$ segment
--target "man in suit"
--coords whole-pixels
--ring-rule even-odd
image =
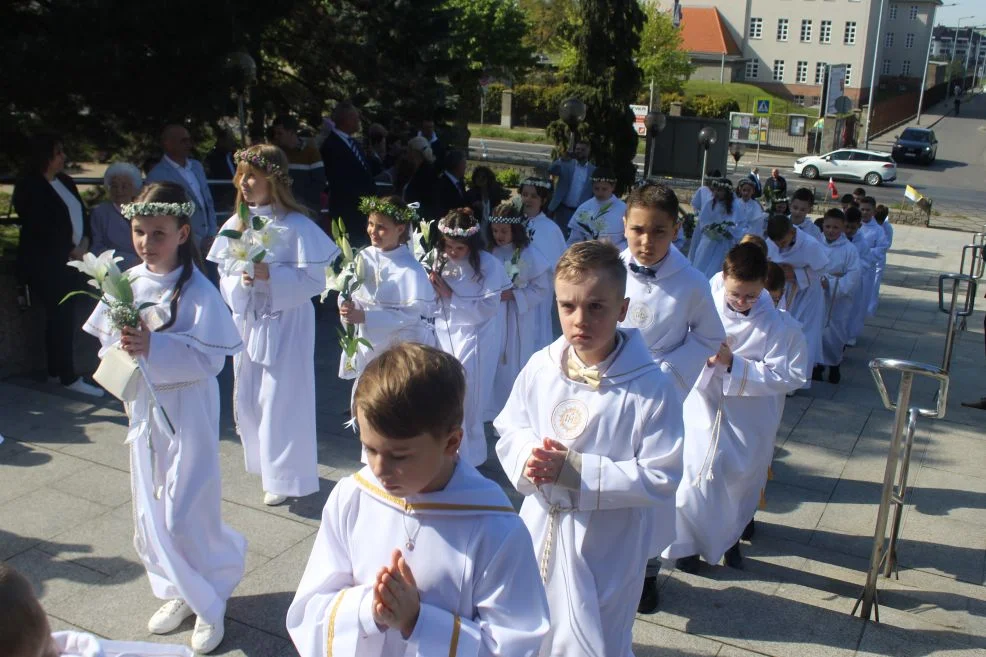
[[[195,211],[190,221],[192,230],[196,243],[203,254],[207,253],[217,232],[214,201],[208,186],[205,172],[202,163],[191,157],[192,149],[192,139],[187,129],[177,124],[169,124],[162,130],[161,141],[163,157],[148,173],[146,182],[172,182],[181,185],[195,205]]]
[[[321,151],[329,192],[329,215],[332,220],[342,217],[352,243],[362,245],[368,242],[366,231],[366,218],[358,210],[359,199],[364,196],[373,196],[376,192],[369,161],[360,143],[353,137],[360,130],[360,112],[351,102],[342,102],[337,105],[332,116],[334,126],[322,144]]]
[[[772,191],[774,198],[784,198],[787,194],[787,183],[785,178],[780,175],[778,169],[774,168],[771,172],[771,177],[765,182],[764,186]]]
[[[457,150],[451,150],[446,153],[444,161],[444,169],[436,184],[438,204],[438,216],[443,217],[452,209],[464,207],[467,205],[465,188],[466,158],[464,152]]]
[[[577,208],[592,196],[592,176],[595,166],[588,161],[590,154],[590,144],[584,140],[580,140],[575,143],[574,153],[567,153],[553,163],[548,170],[549,174],[557,177],[555,190],[548,207],[549,213],[567,238],[569,221]]]

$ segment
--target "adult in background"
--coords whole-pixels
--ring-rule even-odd
[[[444,216],[437,213],[436,205],[435,164],[435,156],[426,138],[421,136],[417,136],[409,139],[403,161],[397,164],[399,181],[407,180],[404,185],[395,189],[395,193],[401,193],[405,203],[418,202],[420,206],[418,212],[421,216],[429,219]]]
[[[101,398],[103,390],[83,381],[77,374],[74,367],[73,341],[80,325],[75,318],[75,298],[59,303],[70,292],[84,288],[84,284],[76,270],[67,265],[69,260],[81,259],[89,248],[91,237],[89,218],[84,204],[72,179],[64,173],[65,155],[61,139],[52,135],[38,135],[31,139],[28,156],[22,175],[15,185],[12,202],[21,225],[21,231],[17,257],[17,280],[44,306],[46,355],[49,381],[58,380],[67,390]]]
[[[500,203],[509,199],[510,195],[497,180],[492,170],[485,166],[479,166],[474,169],[471,176],[471,184],[466,193],[466,205],[473,209],[475,216],[480,218],[484,233],[491,212]]]
[[[193,236],[202,253],[208,253],[216,233],[216,222],[214,201],[208,186],[205,171],[202,163],[191,157],[193,144],[189,131],[183,126],[176,124],[169,124],[163,130],[161,136],[162,158],[148,173],[146,182],[172,182],[180,185],[195,205],[195,211],[190,220]]]
[[[549,174],[557,177],[555,188],[548,209],[549,213],[567,238],[569,221],[577,208],[592,196],[592,175],[596,167],[589,162],[590,146],[587,140],[580,140],[575,143],[574,152],[567,152],[559,159],[553,162],[548,170]]]
[[[218,181],[225,181],[225,184],[216,184],[210,188],[212,194],[217,215],[226,216],[233,214],[236,191],[231,180],[236,170],[236,165],[232,158],[237,146],[236,139],[231,131],[227,129],[220,129],[217,133],[217,139],[214,147],[202,161],[209,180]]]
[[[451,150],[446,153],[444,161],[444,168],[436,183],[437,207],[436,217],[444,217],[450,210],[466,206],[465,176],[467,163],[465,154],[458,150]]]
[[[420,128],[417,135],[426,139],[435,157],[436,161],[443,162],[447,149],[446,145],[440,138],[435,128],[434,120],[430,119],[421,120]]]
[[[104,184],[108,193],[109,200],[105,201],[92,210],[90,219],[92,238],[90,250],[95,256],[109,249],[114,250],[116,256],[124,258],[119,264],[122,271],[141,263],[134,249],[130,222],[121,212],[121,205],[132,202],[142,188],[142,178],[139,170],[135,165],[125,162],[118,162],[109,166],[104,174]]]
[[[287,156],[289,164],[289,172],[292,182],[292,190],[294,197],[310,210],[312,216],[318,216],[321,209],[321,197],[326,185],[326,174],[321,154],[313,141],[301,138],[298,134],[299,123],[295,117],[288,115],[283,115],[276,118],[270,126],[270,142],[281,148]]]
[[[771,190],[773,198],[782,198],[787,196],[787,182],[785,178],[781,176],[779,171],[776,167],[771,170],[771,175],[764,184],[764,188]]]
[[[367,242],[366,229],[366,218],[358,209],[359,199],[364,196],[376,196],[376,189],[368,159],[355,135],[361,129],[360,111],[350,102],[341,102],[335,108],[331,117],[334,126],[322,144],[321,153],[329,189],[328,209],[330,218],[334,220],[339,217],[343,219],[353,245],[362,245]]]

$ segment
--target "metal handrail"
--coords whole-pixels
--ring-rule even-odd
[[[896,411],[880,500],[869,568],[865,585],[851,612],[854,615],[859,608],[861,617],[868,620],[874,613],[876,622],[879,622],[877,582],[881,571],[885,568],[884,576],[889,576],[897,564],[897,545],[907,488],[907,478],[918,417],[943,418],[946,410],[949,384],[949,376],[945,369],[917,362],[893,359],[873,359],[869,365],[882,401],[886,409]],[[909,406],[915,376],[926,376],[938,382],[937,407],[933,410]],[[883,371],[900,372],[901,378],[896,402],[891,399],[884,377]],[[891,505],[894,505],[894,516],[888,543],[887,528]]]

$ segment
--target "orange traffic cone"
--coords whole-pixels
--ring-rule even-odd
[[[835,184],[831,176],[828,183],[828,188],[831,194],[831,199],[839,199],[839,195]]]

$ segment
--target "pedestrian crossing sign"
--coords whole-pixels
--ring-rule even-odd
[[[755,114],[762,115],[766,115],[770,114],[771,99],[767,98],[757,98],[755,101]]]

